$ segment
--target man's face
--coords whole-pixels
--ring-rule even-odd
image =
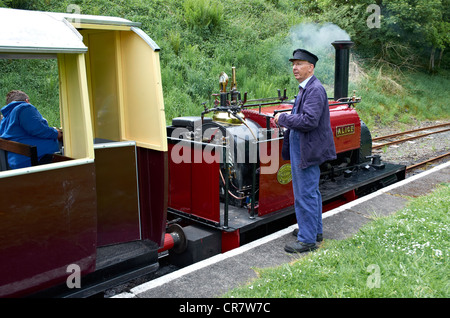
[[[302,82],[312,75],[313,75],[314,71],[314,65],[308,62],[309,61],[299,60],[295,60],[292,62],[293,72],[293,73],[298,82],[300,83]]]

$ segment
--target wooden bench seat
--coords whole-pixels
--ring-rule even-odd
[[[10,170],[9,168],[7,156],[7,152],[11,152],[29,157],[31,161],[31,166],[39,165],[38,164],[37,146],[32,146],[25,144],[0,138],[0,171]]]
[[[10,170],[8,163],[7,153],[11,152],[29,157],[31,161],[31,166],[35,166],[39,165],[38,157],[37,152],[37,147],[21,143],[0,138],[0,171]],[[62,155],[58,154],[53,154],[52,163],[57,162],[72,160],[72,158],[66,157]]]

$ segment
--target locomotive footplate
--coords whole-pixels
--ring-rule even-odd
[[[295,211],[293,205],[284,208],[261,216],[256,215],[252,218],[248,208],[228,205],[228,222],[225,222],[225,205],[222,201],[220,204],[220,222],[208,222],[197,217],[169,208],[168,212],[178,217],[186,218],[198,224],[202,224],[213,231],[216,230],[223,231],[222,242],[224,245],[224,239],[232,241],[232,248],[240,246],[268,235],[296,223]],[[320,189],[322,197],[324,212],[399,181],[405,179],[406,173],[406,166],[388,163],[384,163],[383,169],[369,164],[364,164],[354,168],[338,176],[328,176],[323,180],[321,180]]]
[[[384,163],[384,168],[381,170],[370,165],[363,165],[353,171],[320,183],[320,189],[324,206],[324,213],[328,203],[332,208],[341,205],[349,201],[343,195],[354,191],[353,199],[370,193],[406,178],[406,166],[388,163]],[[268,235],[293,224],[296,222],[294,206],[292,206],[261,216],[250,217],[247,209],[229,206],[228,217],[228,227],[224,230],[229,232],[239,230],[240,240],[240,246],[262,237]],[[221,208],[223,211],[223,204]]]
[[[407,166],[389,163],[383,163],[383,168],[381,169],[377,166],[366,164],[360,166],[336,178],[332,178],[320,184],[320,189],[322,196],[323,203],[334,199],[344,194],[354,190],[357,197],[359,197],[375,191],[401,180],[405,179],[406,175],[406,167]]]
[[[296,223],[294,205],[262,216],[255,216],[254,218],[250,218],[247,209],[230,206],[229,208],[228,221],[229,227],[224,230],[230,232],[238,230],[239,232],[239,245],[245,244],[263,237],[285,228],[295,223]]]

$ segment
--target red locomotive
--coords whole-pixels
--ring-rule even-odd
[[[285,92],[283,96],[278,91],[278,97],[259,100],[247,100],[245,93],[243,99],[236,87],[236,73],[233,67],[230,92],[226,92],[226,74],[221,75],[220,85],[221,90],[213,108],[205,110],[199,117],[176,117],[168,128],[169,150],[169,197],[168,206],[169,218],[178,217],[191,222],[190,233],[221,230],[221,238],[214,240],[211,246],[201,247],[216,253],[229,250],[288,225],[295,223],[291,179],[290,162],[282,159],[281,154],[283,130],[276,126],[273,119],[275,113],[292,109],[293,101],[288,101]],[[332,43],[336,50],[335,97],[330,102],[330,117],[338,158],[332,162],[326,162],[321,167],[321,182],[320,186],[325,211],[392,183],[405,178],[405,167],[388,163],[381,163],[380,157],[371,155],[372,144],[370,132],[352,105],[361,101],[355,96],[347,98],[348,84],[349,50],[353,43],[349,41],[337,41]],[[173,261],[185,264],[183,259],[174,255]],[[183,253],[201,254],[190,250]],[[213,113],[212,118],[204,115]]]
[[[61,125],[64,130],[64,148],[50,164],[21,169],[0,171],[0,297],[55,295],[81,297],[92,295],[110,286],[158,270],[158,255],[168,250],[172,264],[183,266],[237,247],[295,222],[289,161],[281,159],[283,130],[275,125],[272,118],[276,112],[289,111],[293,106],[284,93],[273,99],[249,100],[237,90],[235,68],[228,93],[226,73],[220,76],[221,90],[213,107],[207,108],[198,116],[173,118],[172,125],[166,127],[159,64],[159,47],[133,22],[119,18],[0,9],[0,28],[4,22],[11,31],[6,38],[0,36],[0,58],[24,58],[57,59],[59,69]],[[321,189],[325,211],[404,178],[406,167],[383,162],[371,153],[371,135],[352,105],[360,101],[355,96],[347,97],[349,41],[333,42],[336,49],[335,97],[330,102],[330,113],[338,158],[321,166]],[[33,156],[32,146],[0,140],[0,162],[5,153],[11,151]]]

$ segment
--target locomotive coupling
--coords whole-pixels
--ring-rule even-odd
[[[372,159],[372,161],[371,166],[372,166],[376,169],[383,169],[385,166],[385,164],[381,162],[381,156],[379,155],[373,155],[371,156],[367,156],[364,158],[368,159]]]

